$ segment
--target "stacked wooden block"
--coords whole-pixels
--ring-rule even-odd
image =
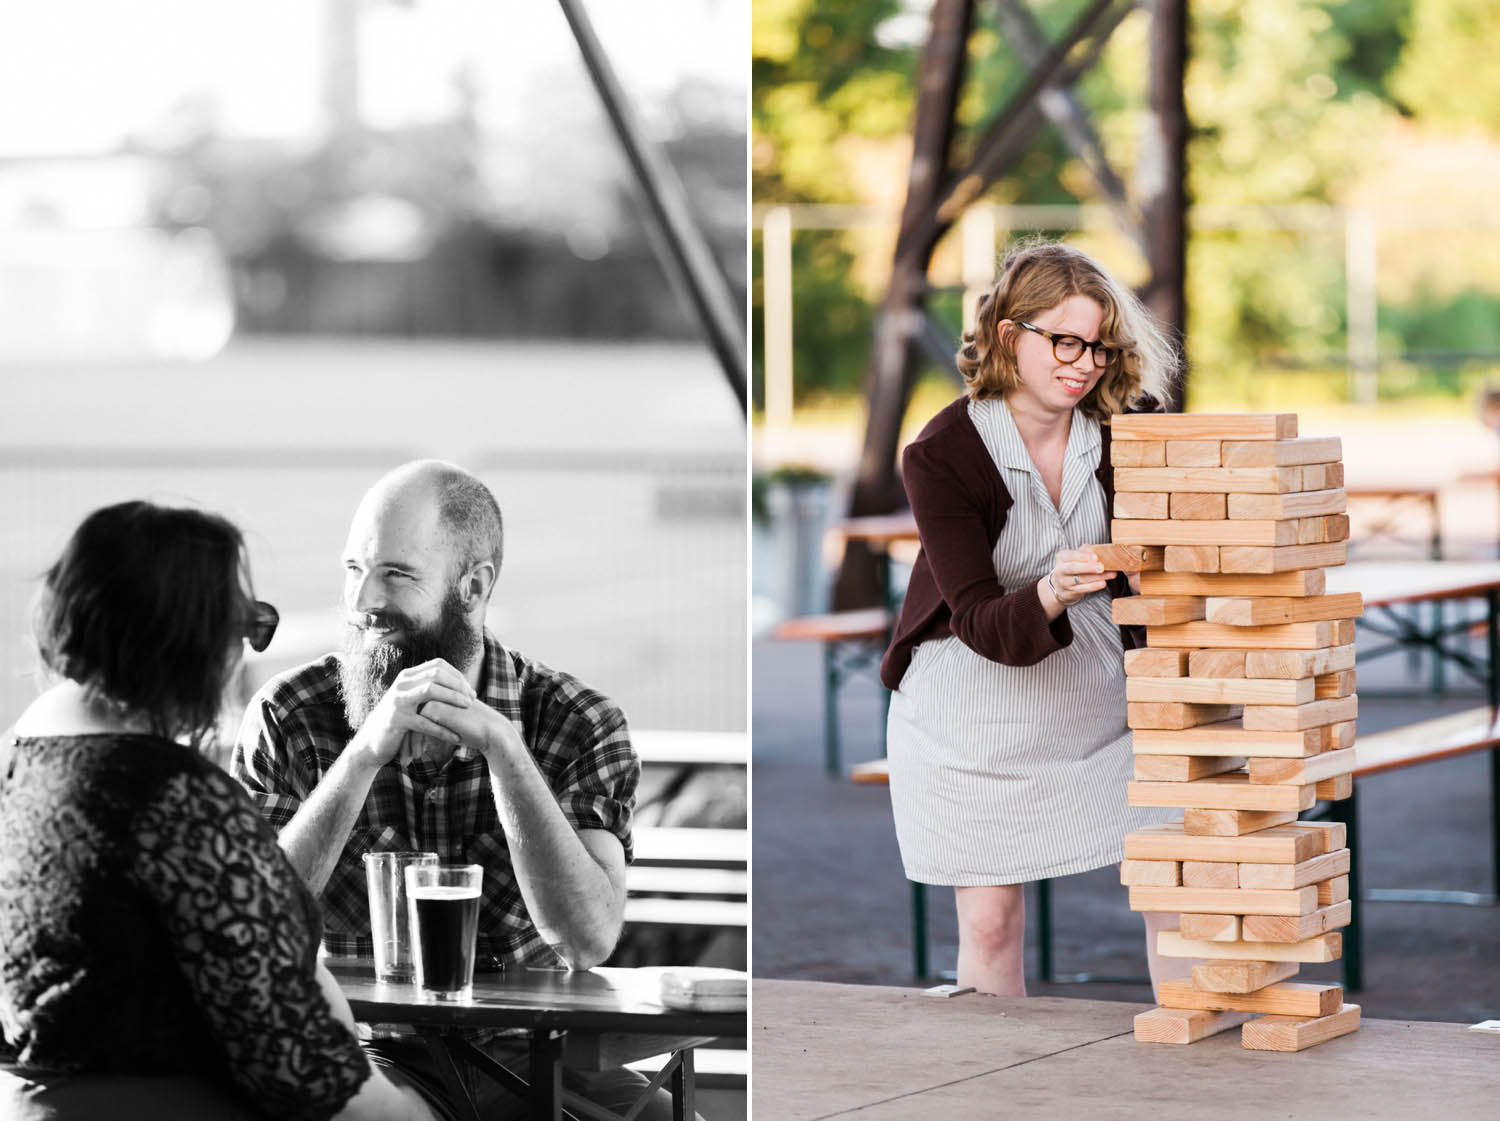
[[[1343,564],[1348,530],[1339,439],[1298,439],[1295,415],[1188,415],[1119,416],[1114,420],[1112,446],[1116,493],[1109,567],[1141,568],[1141,595],[1114,601],[1114,620],[1147,627],[1147,646],[1126,654],[1128,721],[1134,732],[1135,772],[1129,787],[1130,805],[1183,808],[1182,819],[1127,835],[1122,873],[1133,910],[1180,913],[1180,927],[1158,936],[1161,955],[1198,959],[1190,981],[1164,982],[1157,993],[1162,1006],[1136,1017],[1137,1040],[1187,1043],[1243,1023],[1242,1044],[1253,1049],[1298,1050],[1358,1028],[1359,1006],[1344,1004],[1342,986],[1292,982],[1301,962],[1333,961],[1342,952],[1339,928],[1349,923],[1349,854],[1342,825],[1297,821],[1300,810],[1351,794],[1356,714],[1354,620],[1363,610],[1359,594],[1325,595],[1324,566]]]

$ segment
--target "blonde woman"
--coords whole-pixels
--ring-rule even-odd
[[[988,993],[1024,995],[1024,883],[1086,871],[1120,860],[1126,831],[1173,815],[1171,811],[1130,809],[1125,802],[1132,755],[1126,712],[1123,650],[1136,641],[1111,622],[1111,598],[1132,593],[1124,575],[1104,571],[1085,545],[1107,541],[1113,492],[1108,421],[1147,394],[1161,398],[1177,363],[1175,349],[1140,304],[1090,257],[1066,245],[1025,246],[1008,257],[957,357],[968,392],[935,416],[903,453],[903,479],[922,542],[881,677],[893,692],[888,731],[892,804],[906,875],[916,882],[954,886],[959,927],[958,982]],[[1152,977],[1158,977],[1153,931],[1170,920],[1153,914],[1147,921]]]

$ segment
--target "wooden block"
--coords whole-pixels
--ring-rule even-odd
[[[1281,942],[1286,943],[1301,942],[1328,931],[1348,925],[1352,912],[1352,902],[1345,901],[1295,916],[1275,915],[1268,912],[1246,915],[1242,927],[1242,937],[1247,941]],[[1300,890],[1313,892],[1315,899],[1317,889],[1309,887]],[[1160,890],[1183,890],[1179,889],[1155,889]]]
[[[1298,943],[1278,943],[1237,941],[1232,944],[1192,938],[1178,931],[1158,931],[1157,951],[1160,956],[1197,958],[1275,960],[1320,963],[1336,960],[1341,956],[1341,933],[1329,932]],[[1198,919],[1206,916],[1191,916]]]
[[[1171,887],[1180,885],[1180,864],[1175,861],[1137,860],[1125,859],[1120,862],[1121,884],[1128,886],[1164,886]]]
[[[1304,785],[1353,771],[1357,763],[1355,749],[1351,748],[1324,752],[1310,758],[1298,759],[1272,758],[1249,758],[1248,771],[1251,783],[1290,785]]]
[[[1360,1025],[1360,1005],[1342,1004],[1337,1011],[1317,1017],[1268,1015],[1247,1022],[1242,1030],[1242,1046],[1247,1049],[1287,1052],[1297,1052],[1357,1030]]]
[[[1347,826],[1344,822],[1321,821],[1298,821],[1296,827],[1316,835],[1320,839],[1322,852],[1331,852],[1347,847]]]
[[[1318,894],[1318,902],[1320,906],[1328,906],[1344,902],[1350,899],[1349,880],[1349,875],[1339,875],[1315,884]]]
[[[1180,886],[1198,888],[1234,889],[1240,887],[1238,875],[1239,864],[1230,862],[1183,861],[1180,866]]]
[[[1202,619],[1204,615],[1204,600],[1200,597],[1158,597],[1130,596],[1113,600],[1111,606],[1112,619],[1116,624],[1127,625],[1156,626]]]
[[[1227,546],[1222,549],[1220,561],[1222,570],[1227,573],[1273,573],[1288,570],[1343,565],[1346,560],[1346,544],[1341,542],[1332,544],[1308,545],[1291,545],[1275,547],[1253,546]]]
[[[1311,859],[1323,851],[1323,832],[1295,821],[1242,836],[1214,836],[1192,835],[1185,832],[1183,822],[1162,823],[1131,832],[1125,836],[1125,858],[1130,859],[1295,864]]]
[[[1243,627],[1200,621],[1151,628],[1147,634],[1147,646],[1185,648],[1197,647],[1237,649],[1256,648],[1263,650],[1313,650],[1351,643],[1352,637],[1342,640],[1341,623],[1348,623],[1352,630],[1352,620],[1340,620]],[[1271,674],[1251,672],[1251,657],[1247,654],[1246,675],[1257,677],[1279,676]],[[1329,669],[1296,675],[1300,677],[1314,676]]]
[[[1127,701],[1171,701],[1228,704],[1293,706],[1306,705],[1314,700],[1314,679],[1309,677],[1299,680],[1273,679],[1183,677],[1179,678],[1151,678],[1127,679]]]
[[[1193,492],[1204,493],[1256,493],[1273,494],[1297,492],[1303,488],[1301,468],[1247,468],[1243,469],[1162,467],[1158,468],[1120,468],[1115,470],[1115,491],[1141,491],[1161,493]]]
[[[1169,517],[1173,519],[1198,520],[1223,520],[1227,518],[1227,496],[1223,494],[1201,493],[1178,493],[1170,495],[1168,506]]]
[[[1352,773],[1348,773],[1320,781],[1315,785],[1316,799],[1320,801],[1336,801],[1345,799],[1352,796],[1354,779]]]
[[[1351,695],[1355,690],[1357,682],[1356,672],[1353,668],[1316,676],[1314,679],[1316,699],[1335,699]]]
[[[1240,1025],[1250,1018],[1248,1013],[1220,1012],[1197,1009],[1173,1009],[1157,1007],[1134,1016],[1134,1039],[1139,1042],[1181,1045],[1189,1044]]]
[[[1236,942],[1240,940],[1241,916],[1236,915],[1187,913],[1180,915],[1180,929],[1187,932],[1181,937],[1203,942]]]
[[[1349,518],[1346,513],[1322,517],[1301,518],[1298,522],[1298,544],[1315,544],[1345,542],[1349,537]]]
[[[1182,729],[1224,720],[1235,714],[1237,710],[1228,705],[1174,703],[1170,702],[1129,702],[1127,706],[1127,725],[1133,729]]]
[[[1166,571],[1177,572],[1201,572],[1210,573],[1219,571],[1218,546],[1196,546],[1170,545],[1165,547],[1163,567]]]
[[[1127,677],[1179,677],[1187,675],[1189,663],[1189,652],[1185,650],[1175,650],[1140,648],[1124,651],[1124,666]]]
[[[1260,440],[1248,442],[1224,442],[1221,448],[1221,462],[1224,467],[1271,467],[1334,463],[1341,460],[1341,440],[1336,437],[1321,437],[1270,441]]]
[[[1134,519],[1166,519],[1169,514],[1169,496],[1164,493],[1117,493],[1114,498],[1113,516],[1117,518]]]
[[[1111,522],[1110,539],[1123,543],[1174,546],[1296,546],[1299,531],[1296,520],[1151,520],[1133,521],[1116,519]]]
[[[1167,440],[1166,445],[1166,467],[1220,467],[1220,440]]]
[[[1243,889],[1216,890],[1179,887],[1132,886],[1129,890],[1130,909],[1136,911],[1191,912],[1222,914],[1238,914],[1246,916],[1298,918],[1316,912],[1316,888],[1310,885],[1294,891],[1247,891]]]
[[[1244,677],[1246,651],[1208,649],[1193,651],[1189,654],[1187,674],[1194,677],[1226,679]]]
[[[1250,596],[1299,596],[1324,594],[1327,578],[1321,569],[1306,569],[1273,574],[1206,574],[1162,571],[1142,574],[1141,581],[1142,594],[1157,595]]]
[[[1232,519],[1280,519],[1303,518],[1344,513],[1347,507],[1347,493],[1341,489],[1305,491],[1281,494],[1229,494],[1227,501],[1228,517]]]
[[[1298,597],[1208,597],[1205,601],[1205,618],[1211,622],[1239,626],[1279,625],[1300,622],[1346,619],[1361,615],[1363,601],[1360,593]]]
[[[1227,959],[1201,963],[1192,967],[1192,983],[1197,990],[1225,994],[1248,994],[1285,980],[1297,974],[1300,963],[1268,960],[1241,960]]]
[[[1322,736],[1320,751],[1332,751],[1354,746],[1357,726],[1356,721],[1345,721],[1324,726],[1321,730]]]
[[[1339,1007],[1343,993],[1340,985],[1305,982],[1282,982],[1270,985],[1256,992],[1244,994],[1215,993],[1202,991],[1189,982],[1164,980],[1158,983],[1158,999],[1163,1006],[1267,1013],[1272,1015],[1307,1016],[1325,1015]]]
[[[1144,782],[1132,781],[1127,784],[1128,804],[1132,806],[1277,811],[1296,811],[1310,808],[1315,800],[1313,786],[1264,786],[1251,784],[1246,774],[1233,772],[1228,774],[1185,782]]]
[[[1212,775],[1237,770],[1244,766],[1245,759],[1235,757],[1179,756],[1142,754],[1135,757],[1133,763],[1133,779],[1141,781],[1187,782]]]
[[[1346,697],[1328,700],[1317,700],[1297,705],[1246,705],[1242,720],[1244,727],[1251,730],[1284,731],[1298,730],[1353,719],[1357,714],[1357,694]]]
[[[1233,837],[1296,821],[1297,811],[1263,811],[1185,808],[1183,823],[1185,832],[1194,835],[1221,837]]]
[[[1225,441],[1291,440],[1297,436],[1297,414],[1183,414],[1141,413],[1115,415],[1111,421],[1112,437],[1116,440],[1202,440]]]
[[[1350,849],[1344,848],[1330,853],[1322,853],[1294,864],[1278,863],[1242,863],[1237,865],[1240,887],[1276,890],[1291,890],[1348,874],[1350,866]],[[1186,884],[1185,879],[1179,881]]]
[[[1112,438],[1110,450],[1111,465],[1115,468],[1128,467],[1166,467],[1166,445],[1163,440],[1117,441]]]
[[[1133,573],[1161,567],[1162,552],[1160,548],[1143,547],[1139,543],[1089,544],[1082,547],[1093,552],[1107,571]]]
[[[1303,488],[1309,490],[1336,489],[1345,486],[1344,464],[1335,462],[1315,465],[1302,466]]]
[[[1325,728],[1291,732],[1267,732],[1244,729],[1241,720],[1227,720],[1178,730],[1139,729],[1133,734],[1133,749],[1136,755],[1182,755],[1302,758],[1321,753]]]
[[[1246,677],[1267,678],[1299,678],[1321,676],[1355,667],[1355,647],[1352,643],[1316,650],[1253,650],[1246,653],[1245,671]]]

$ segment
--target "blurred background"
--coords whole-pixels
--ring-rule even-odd
[[[1484,56],[1500,25],[1500,9],[1484,0],[1269,0],[1251,5],[1195,0],[1186,6],[1184,109],[1186,408],[1300,411],[1305,432],[1370,433],[1371,464],[1345,439],[1351,474],[1373,480],[1396,472],[1385,453],[1393,419],[1411,423],[1411,471],[1444,487],[1444,532],[1494,554],[1495,485],[1461,476],[1495,467],[1497,409],[1480,414],[1483,389],[1500,381],[1500,211],[1492,190],[1500,169],[1500,73]],[[912,153],[917,71],[929,31],[931,0],[756,0],[753,39],[753,462],[758,493],[754,573],[757,627],[827,604],[827,582],[807,576],[808,565],[836,564],[837,554],[809,559],[808,534],[791,544],[772,508],[845,512],[867,410],[873,329],[888,285]],[[1100,157],[1084,159],[1049,117],[988,190],[966,207],[932,251],[925,307],[952,341],[1010,239],[1020,236],[1066,237],[1136,286],[1150,278],[1146,255],[1117,219],[1155,190],[1150,3],[1125,13],[1071,90]],[[1029,0],[1024,5],[977,3],[954,114],[958,166],[1028,77],[1026,59],[997,13],[1021,6],[1050,41],[1095,6],[1074,0]],[[908,438],[959,389],[940,361],[920,353],[903,435]],[[1099,189],[1099,164],[1120,180],[1121,199]]]
[[[1500,33],[1500,8],[1489,0],[989,0],[755,0],[752,39],[752,630],[756,976],[898,985],[935,983],[956,960],[952,893],[931,890],[924,915],[904,882],[885,789],[850,782],[850,764],[881,760],[886,696],[874,677],[892,606],[904,590],[915,543],[879,527],[902,522],[898,450],[961,390],[951,354],[1008,243],[1026,236],[1067,240],[1093,254],[1185,335],[1185,410],[1298,413],[1302,436],[1340,436],[1351,524],[1349,566],[1456,565],[1486,581],[1500,577],[1500,438],[1500,70],[1486,57]],[[1381,902],[1368,908],[1365,1008],[1373,1016],[1461,1021],[1489,1017],[1500,994],[1500,922],[1489,850],[1497,763],[1480,753],[1359,781],[1369,884],[1468,889],[1473,907]],[[1116,979],[1144,974],[1142,931],[1111,866],[1054,884],[1058,978],[1075,966]],[[1376,661],[1374,635],[1360,627],[1360,735],[1409,726],[1486,700],[1482,685],[1414,647]],[[1410,635],[1446,624],[1455,647],[1483,661],[1487,631],[1481,603],[1401,608]],[[1045,984],[1034,895],[1027,967],[1034,993],[1149,1002],[1144,984]],[[890,565],[888,586],[869,578],[882,553]]]
[[[641,739],[669,745],[643,778],[637,826],[715,828],[740,838],[730,919],[668,912],[679,894],[658,888],[650,915],[632,923],[618,963],[744,965],[747,674],[744,414],[675,272],[663,269],[646,201],[559,3],[489,5],[478,0],[238,0],[207,6],[175,0],[129,5],[61,0],[0,9],[0,336],[0,728],[37,692],[27,616],[41,573],[88,510],[131,497],[200,505],[231,516],[247,533],[257,594],[279,607],[283,626],[267,654],[247,662],[237,705],[268,676],[339,646],[340,551],[358,498],[384,472],[413,457],[440,456],[473,470],[494,490],[506,518],[506,558],[488,622],[507,645],[573,674],[620,703]],[[748,0],[645,0],[584,5],[643,139],[680,181],[688,212],[744,329]]]

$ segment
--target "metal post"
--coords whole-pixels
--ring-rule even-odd
[[[1357,802],[1358,784],[1356,780],[1349,798],[1329,803],[1329,819],[1346,825],[1346,844],[1350,851],[1349,887],[1351,906],[1351,919],[1343,934],[1343,947],[1342,962],[1344,986],[1349,991],[1359,990],[1363,983],[1362,952],[1362,900],[1359,869],[1358,816]]]
[[[560,1121],[562,1096],[561,1081],[561,1067],[564,1033],[548,1029],[537,1029],[530,1035],[529,1076],[532,1097],[530,1111],[531,1121]]]
[[[1492,723],[1500,710],[1500,590],[1492,588],[1487,591],[1487,626],[1488,668],[1487,687]],[[1500,747],[1490,751],[1492,869],[1496,901],[1500,904]]]
[[[823,642],[825,715],[824,729],[825,747],[825,768],[829,778],[840,777],[841,767],[838,725],[838,693],[841,682],[841,675],[838,663],[837,644],[830,639]]]
[[[747,408],[745,345],[744,334],[730,289],[688,207],[684,190],[669,162],[644,137],[630,109],[621,86],[585,12],[582,0],[558,0],[581,52],[583,60],[645,198],[649,212],[666,249],[662,264],[681,278],[695,312],[744,415]]]
[[[672,1121],[694,1121],[696,1115],[695,1092],[694,1052],[691,1047],[679,1052],[679,1062],[671,1074]]]
[[[911,885],[911,901],[913,932],[914,977],[919,981],[928,977],[927,910],[924,884],[913,881]]]
[[[1052,923],[1050,889],[1050,879],[1036,880],[1038,905],[1038,943],[1040,980],[1049,983],[1054,980],[1054,970],[1052,950]]]
[[[779,205],[766,213],[762,228],[762,265],[764,320],[764,348],[762,358],[765,382],[765,419],[768,426],[783,427],[790,425],[793,419],[794,393],[792,222],[790,209]]]

